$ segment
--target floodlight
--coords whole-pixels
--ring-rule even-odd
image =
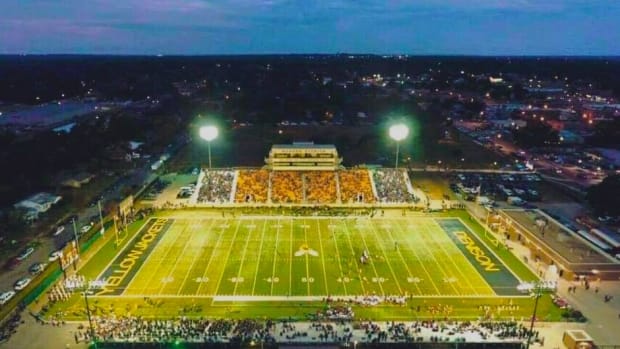
[[[391,138],[398,142],[404,139],[408,136],[409,130],[407,126],[403,124],[397,124],[392,126],[391,126],[389,130],[389,134]]]
[[[199,131],[200,137],[207,141],[208,145],[208,150],[209,170],[211,167],[211,145],[210,147],[211,141],[213,141],[218,135],[218,130],[216,126],[215,126],[209,125],[211,126],[205,126],[201,127]]]
[[[407,126],[403,124],[396,124],[392,126],[391,126],[389,130],[389,134],[391,138],[395,140],[397,145],[396,153],[395,168],[398,168],[399,145],[400,144],[399,142],[404,139],[408,136],[409,130]]]
[[[218,135],[218,131],[217,127],[213,126],[203,126],[202,128],[201,126],[199,133],[200,133],[200,137],[209,142],[215,139]]]

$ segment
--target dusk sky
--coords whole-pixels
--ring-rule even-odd
[[[459,54],[490,55],[620,55],[620,0],[295,0],[0,0],[0,53],[189,54],[318,53],[354,53]]]

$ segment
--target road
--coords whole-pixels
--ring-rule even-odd
[[[60,234],[56,236],[45,235],[41,233],[32,240],[35,242],[35,252],[23,261],[12,270],[3,270],[0,274],[0,292],[4,292],[12,289],[15,282],[22,277],[32,277],[28,270],[33,263],[44,262],[49,263],[49,256],[52,252],[56,251],[65,246],[67,242],[75,238],[73,223],[69,222],[64,225],[64,231]],[[147,184],[156,176],[153,172],[150,166],[153,161],[150,159],[139,159],[134,161],[134,168],[129,170],[116,181],[101,193],[101,207],[103,208],[108,201],[123,198],[122,189],[128,187],[135,187],[140,188]],[[99,220],[99,211],[97,205],[95,204],[80,210],[75,214],[77,217],[75,226],[77,231],[78,239],[81,235],[80,228],[91,223],[91,216],[97,223]],[[166,149],[165,152],[172,156],[178,152],[181,148],[187,144],[188,140],[186,134],[179,134]],[[24,296],[19,294],[16,297]],[[33,280],[34,283],[39,280]]]
[[[571,182],[580,189],[586,188],[594,184],[598,184],[603,179],[598,172],[582,169],[578,167],[565,164],[559,164],[543,157],[534,157],[530,154],[512,143],[503,139],[493,139],[493,148],[496,153],[510,158],[514,154],[524,154],[523,156],[532,163],[536,170],[549,176],[557,178],[561,180],[567,180]]]

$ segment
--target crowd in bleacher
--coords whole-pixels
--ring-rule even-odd
[[[336,173],[332,171],[315,171],[311,172],[306,172],[304,176],[306,184],[306,202],[312,204],[322,204],[335,203],[337,200],[337,196]]]
[[[303,186],[302,173],[294,171],[272,171],[271,194],[272,203],[301,203],[303,199]]]
[[[234,189],[234,203],[254,203],[258,204],[267,203],[280,204],[294,204],[301,203],[317,205],[325,205],[341,202],[345,204],[354,204],[358,203],[371,204],[376,202],[385,203],[411,203],[416,201],[414,195],[409,190],[404,170],[388,169],[378,169],[374,170],[360,169],[333,171],[272,171],[265,169],[239,170],[235,181],[235,171],[229,170],[205,170],[199,188],[196,202],[200,204],[209,203],[218,204],[231,202],[231,193]]]
[[[352,309],[342,306],[328,306],[316,320],[309,322],[272,321],[242,320],[225,320],[191,319],[184,317],[165,320],[154,320],[134,316],[114,317],[94,317],[97,341],[114,342],[149,342],[153,343],[176,342],[235,343],[298,343],[322,342],[349,343],[354,341],[364,343],[451,342],[480,342],[523,341],[530,333],[526,327],[515,322],[496,321],[492,322],[447,321],[381,322],[366,321],[352,322],[353,314]],[[84,328],[75,338],[90,340],[89,328]],[[534,331],[531,335],[540,342],[545,339],[538,339],[538,332]]]
[[[414,195],[408,192],[407,183],[404,170],[392,169],[378,169],[373,171],[373,177],[379,201],[383,203],[392,202],[398,203],[411,202],[414,200]]]
[[[232,189],[234,177],[234,171],[228,170],[205,170],[204,175],[205,173],[199,192],[197,202],[202,203],[225,203],[230,202],[231,191]]]
[[[346,170],[338,172],[342,203],[346,204],[355,203],[371,203],[375,202],[372,186],[368,172],[368,170],[362,169],[358,169],[354,170]]]
[[[155,320],[132,316],[122,317],[94,317],[97,340],[111,342],[172,342],[176,341],[189,342],[225,342],[236,343],[251,340],[260,340],[267,343],[274,341],[271,333],[273,324],[271,321],[263,322],[248,319],[242,320],[223,320],[191,319],[184,317],[166,320]],[[81,337],[86,339],[90,335],[89,330],[85,329]]]
[[[262,170],[239,170],[237,179],[237,183],[235,197],[235,202],[240,203],[263,203],[267,202],[269,187],[269,171],[261,169]]]

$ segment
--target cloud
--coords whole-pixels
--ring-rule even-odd
[[[107,46],[115,52],[138,53],[144,52],[185,53],[189,50],[194,53],[251,52],[327,52],[348,51],[419,52],[422,48],[426,54],[435,49],[447,53],[461,53],[467,49],[477,52],[490,49],[477,41],[493,43],[493,51],[512,53],[520,48],[535,50],[542,48],[559,51],[569,47],[579,54],[579,47],[573,38],[582,38],[583,49],[618,53],[619,46],[608,44],[620,34],[620,26],[615,19],[620,17],[620,1],[612,0],[312,0],[81,0],[2,0],[0,23],[0,52],[57,52],[67,50],[84,52],[94,47],[105,52]],[[536,38],[548,36],[544,46],[536,44]]]

